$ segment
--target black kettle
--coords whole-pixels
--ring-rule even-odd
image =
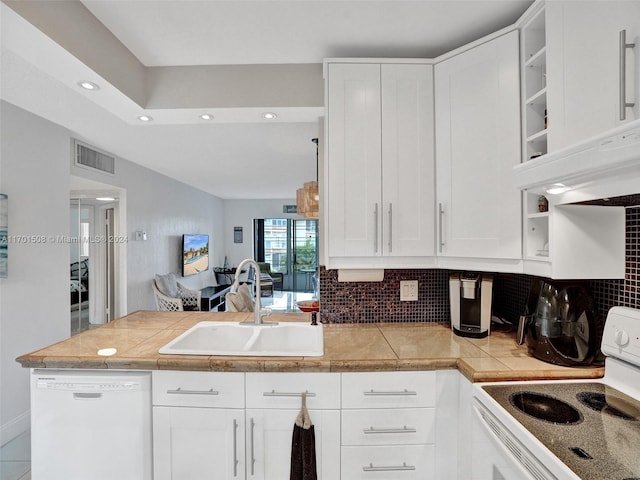
[[[604,357],[600,351],[604,322],[599,322],[595,304],[587,282],[541,280],[536,278],[532,283],[525,312],[520,318],[517,333],[518,344],[527,344],[528,352],[536,358],[553,364],[565,366],[604,365]]]

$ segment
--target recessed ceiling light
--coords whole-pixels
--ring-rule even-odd
[[[154,119],[150,116],[146,115],[141,115],[137,117],[140,121],[147,122],[149,122],[153,120]]]
[[[84,89],[89,90],[99,90],[100,88],[98,85],[92,82],[88,81],[82,81],[78,82],[78,85]]]
[[[208,114],[204,113],[206,114],[201,114],[199,117],[203,120],[212,120],[214,118],[213,115]]]
[[[276,114],[271,112],[264,113],[264,118],[270,120],[274,119],[278,116]]]
[[[546,188],[546,192],[553,195],[555,194],[559,194],[564,193],[569,190],[571,189],[565,185],[561,183],[555,183],[557,184],[552,184],[550,187]]]
[[[96,197],[96,200],[101,201],[106,201],[104,202],[111,201],[115,201],[115,198],[113,197]]]

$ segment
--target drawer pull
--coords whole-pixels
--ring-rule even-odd
[[[368,429],[364,429],[363,432],[365,434],[387,434],[410,433],[416,433],[418,429],[404,426],[401,428],[377,428],[371,427]]]
[[[388,471],[405,471],[416,470],[416,466],[408,465],[404,461],[402,465],[394,466],[374,466],[371,462],[368,467],[366,466],[363,467],[363,471],[367,472]]]
[[[362,392],[366,396],[402,396],[417,395],[417,391],[410,391],[406,389],[399,391],[376,391],[372,389],[369,391]]]
[[[302,392],[278,392],[274,390],[270,391],[272,392],[263,392],[263,396],[268,397],[287,397],[302,396]],[[307,397],[315,397],[316,395],[315,393],[311,393],[307,391],[306,394]]]
[[[172,390],[167,390],[167,394],[171,394],[192,395],[219,395],[219,391],[214,391],[213,388],[209,390],[184,390],[180,387]]]

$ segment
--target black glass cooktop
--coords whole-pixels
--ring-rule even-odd
[[[535,383],[517,384],[510,385],[487,385],[482,388],[583,480],[640,480],[640,402],[613,388],[601,383],[559,383],[539,384]]]

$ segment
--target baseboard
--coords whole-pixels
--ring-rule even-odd
[[[6,423],[0,426],[0,447],[17,437],[24,432],[30,429],[30,411],[28,410]]]

